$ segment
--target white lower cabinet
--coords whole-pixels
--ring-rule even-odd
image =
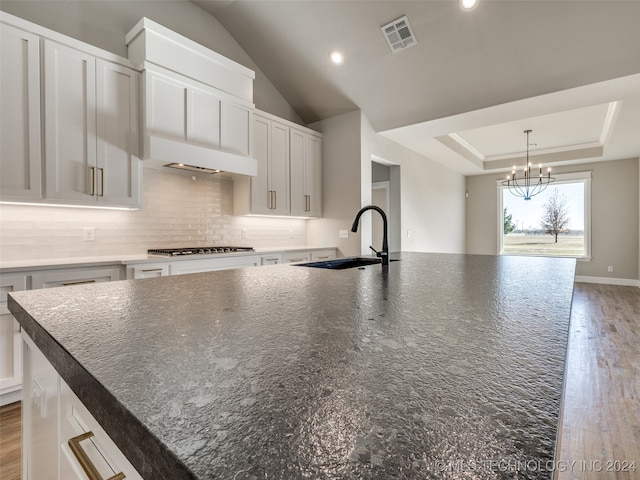
[[[23,403],[23,479],[28,480],[85,480],[89,478],[142,480],[142,478],[95,419],[68,386],[28,336],[24,332],[22,336],[24,343],[25,387]]]
[[[109,265],[100,268],[92,267],[55,269],[11,274],[1,274],[0,280],[0,406],[19,401],[22,397],[23,374],[22,343],[20,332],[20,327],[7,308],[7,293],[30,289],[36,289],[120,280],[123,276],[123,267],[119,265]]]

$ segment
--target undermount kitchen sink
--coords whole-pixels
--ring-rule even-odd
[[[300,266],[338,270],[360,267],[364,267],[368,265],[381,264],[382,262],[381,258],[360,257],[349,257],[347,258],[333,259],[324,261],[312,262],[295,264],[295,266]],[[392,262],[398,260],[391,260]]]

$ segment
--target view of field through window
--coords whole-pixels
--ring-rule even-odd
[[[507,254],[558,256],[574,256],[581,257],[585,255],[585,241],[584,182],[553,184],[544,191],[528,200],[513,195],[506,189],[502,189],[503,211],[503,226],[502,253]]]

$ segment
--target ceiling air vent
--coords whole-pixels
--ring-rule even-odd
[[[407,16],[404,16],[381,27],[381,29],[393,53],[394,53],[417,44],[417,41],[409,23]]]

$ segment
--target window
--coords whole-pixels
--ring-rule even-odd
[[[590,236],[591,172],[582,172],[569,174],[555,174],[556,181],[548,186],[546,190],[528,200],[512,195],[498,180],[498,253],[502,255],[531,255],[591,259]]]

